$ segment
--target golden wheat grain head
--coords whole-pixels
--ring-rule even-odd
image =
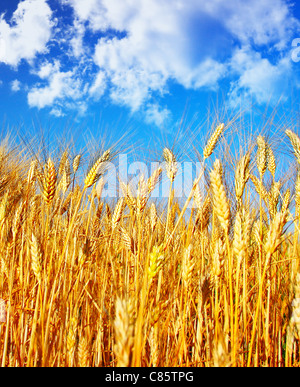
[[[210,174],[210,178],[213,194],[213,202],[214,206],[213,207],[217,215],[221,225],[225,232],[228,232],[230,216],[230,209],[225,190],[220,173],[221,166],[221,162],[217,159],[214,164],[214,168],[212,170]]]
[[[289,138],[291,142],[293,148],[294,154],[298,163],[300,164],[300,139],[296,133],[289,129],[288,128],[285,132],[286,134]]]
[[[86,176],[84,183],[85,187],[88,188],[94,184],[104,172],[105,163],[109,161],[111,156],[111,151],[109,148],[107,151],[103,152],[103,153],[94,163]]]
[[[178,171],[177,161],[175,156],[173,152],[168,148],[165,147],[163,151],[163,157],[165,161],[165,164],[167,175],[171,182],[174,181],[176,175]]]
[[[206,145],[203,151],[203,156],[204,160],[210,156],[213,152],[221,135],[224,130],[225,126],[224,123],[219,124],[211,136]]]
[[[259,135],[257,138],[257,167],[261,177],[263,176],[266,170],[267,166],[267,145],[265,140],[263,136]]]

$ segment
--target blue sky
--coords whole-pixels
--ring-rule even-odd
[[[273,107],[281,100],[280,108],[297,110],[300,84],[300,64],[295,39],[300,38],[300,4],[284,0],[103,0],[0,0],[0,118],[6,127],[22,127],[24,131],[32,131],[32,123],[53,128],[58,134],[68,125],[74,125],[81,134],[88,130],[97,132],[104,128],[109,131],[116,131],[116,135],[128,129],[134,129],[138,137],[149,142],[150,136],[163,132],[169,134],[176,131],[184,114],[186,125],[190,122],[203,122],[208,109],[220,100],[223,108],[234,113],[236,107],[254,104],[263,111],[266,106]]]

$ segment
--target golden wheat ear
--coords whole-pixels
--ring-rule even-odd
[[[133,307],[133,303],[131,300],[127,300],[119,298],[117,298],[115,303],[116,307],[116,316],[114,322],[115,344],[114,350],[117,357],[117,363],[118,367],[126,367],[130,366],[134,341],[134,330]]]
[[[4,300],[0,298],[0,324],[6,322],[6,304]]]
[[[46,163],[45,173],[43,195],[45,201],[48,206],[51,204],[55,194],[56,186],[56,181],[57,179],[55,167],[53,162],[49,157],[47,164]]]
[[[267,168],[267,145],[265,140],[263,136],[259,135],[257,138],[257,167],[261,177],[263,176]]]
[[[269,144],[267,147],[267,165],[270,172],[273,178],[274,179],[275,179],[276,165],[276,161],[274,153]]]
[[[176,159],[176,158],[173,152],[168,148],[164,148],[163,153],[163,157],[166,163],[166,169],[167,175],[170,180],[170,181],[174,181],[176,175],[178,170]]]
[[[216,160],[214,164],[214,169],[210,172],[211,183],[213,194],[213,207],[217,215],[221,225],[225,232],[228,232],[230,216],[230,209],[226,195],[225,189],[222,181],[222,177],[220,173],[221,168],[222,168],[220,160]]]
[[[289,129],[288,128],[285,132],[286,134],[289,138],[293,148],[294,154],[296,158],[298,163],[300,164],[300,139],[297,134],[292,131]]]
[[[84,184],[86,188],[88,188],[94,184],[99,178],[101,176],[101,172],[105,172],[100,170],[104,163],[108,161],[109,160],[111,155],[111,151],[107,150],[99,157],[89,171],[85,179]]]
[[[213,152],[221,135],[224,130],[225,125],[223,123],[218,126],[217,127],[208,141],[203,151],[203,156],[204,160],[210,156]]]
[[[31,261],[32,269],[36,278],[37,278],[38,282],[40,283],[42,279],[42,257],[40,244],[37,238],[33,233],[30,241]]]
[[[236,168],[235,175],[235,189],[236,197],[238,201],[242,198],[244,192],[245,186],[250,177],[249,168],[250,158],[250,154],[245,154],[239,161]]]
[[[115,207],[115,209],[112,218],[112,230],[114,230],[116,228],[120,221],[122,216],[122,213],[124,209],[124,198],[120,198],[118,202]]]
[[[156,169],[150,177],[147,182],[148,186],[148,192],[151,193],[154,189],[159,180],[160,177],[162,172],[162,168],[160,167]]]
[[[73,160],[72,166],[74,174],[76,173],[79,167],[81,159],[81,154],[79,154],[75,156]]]

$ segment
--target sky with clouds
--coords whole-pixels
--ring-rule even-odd
[[[208,100],[221,94],[227,107],[234,109],[242,100],[256,103],[260,106],[289,100],[300,88],[300,77],[296,39],[300,37],[300,5],[286,0],[78,0],[0,0],[0,118],[10,126],[36,117],[54,123],[72,117],[79,122],[93,122],[97,116],[104,116],[107,121],[120,117],[128,117],[151,130],[157,128],[169,130],[180,118],[186,105],[192,113],[205,109]]]

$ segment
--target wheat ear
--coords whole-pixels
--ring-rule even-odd
[[[118,298],[117,298],[115,303],[116,307],[116,316],[114,321],[115,339],[115,346],[114,350],[117,357],[117,367],[129,367],[131,362],[133,343],[134,335],[133,312],[133,306],[132,302]]]
[[[210,156],[215,148],[217,144],[218,140],[224,129],[224,125],[223,123],[218,126],[217,127],[212,135],[208,141],[203,151],[203,156],[204,160]]]
[[[90,170],[87,175],[84,182],[85,187],[87,188],[94,184],[98,179],[100,176],[100,175],[99,171],[103,163],[108,161],[110,157],[110,150],[108,150],[104,152],[101,157],[99,157]]]
[[[117,226],[121,219],[122,214],[124,207],[124,199],[122,198],[120,198],[115,208],[114,213],[112,219],[112,230],[114,230]]]
[[[78,347],[78,356],[79,366],[82,368],[88,367],[88,361],[89,357],[88,344],[86,339],[83,335],[80,339]]]
[[[250,156],[251,155],[247,154],[240,159],[236,168],[235,177],[235,187],[236,197],[238,201],[242,198],[245,186],[249,178],[249,170]]]
[[[275,177],[276,167],[276,160],[272,149],[268,144],[267,149],[267,162],[268,168],[274,180]]]
[[[160,271],[165,258],[164,252],[163,251],[162,246],[154,246],[151,253],[150,254],[149,260],[148,275],[149,279],[152,281]]]
[[[219,220],[222,227],[228,233],[230,214],[230,208],[228,203],[224,186],[222,180],[222,178],[219,172],[221,165],[220,160],[216,160],[214,164],[214,169],[210,172],[211,183],[213,194],[213,198],[214,208]]]
[[[300,139],[297,134],[292,131],[289,129],[288,128],[285,132],[286,134],[289,138],[293,147],[294,153],[297,160],[300,165]]]
[[[47,163],[46,170],[46,174],[44,182],[43,196],[46,203],[49,206],[54,198],[56,186],[56,178],[57,180],[55,167],[53,161],[49,158]]]
[[[290,322],[291,326],[296,328],[297,332],[300,337],[300,273],[297,273],[294,284],[294,290],[295,294],[294,298],[292,302],[292,313]]]
[[[196,262],[195,261],[191,253],[192,249],[192,245],[190,244],[185,250],[183,255],[182,266],[181,274],[184,285],[186,289],[188,289],[191,283],[192,277],[192,273]]]
[[[266,170],[267,166],[267,146],[265,140],[263,136],[259,135],[257,138],[257,147],[258,145],[257,154],[257,167],[261,177],[263,176]]]
[[[76,173],[79,167],[81,159],[81,154],[79,154],[75,156],[73,160],[73,164],[72,165],[74,174]]]
[[[156,169],[150,177],[147,182],[148,186],[148,193],[150,194],[154,189],[156,185],[159,180],[159,178],[162,172],[162,168],[160,167]]]
[[[171,182],[174,181],[176,174],[178,170],[176,159],[176,158],[173,152],[168,148],[164,148],[163,153],[163,157],[166,163],[166,169],[167,175]]]
[[[30,243],[31,257],[31,261],[32,269],[39,283],[41,282],[42,276],[42,260],[41,249],[38,241],[35,235],[33,233],[32,236]]]
[[[142,174],[139,181],[138,185],[137,202],[136,201],[137,205],[138,213],[141,213],[144,209],[146,205],[148,198],[148,187],[146,181],[145,183],[144,175]]]
[[[300,173],[298,170],[298,172],[295,185],[295,200],[297,215],[299,218],[300,214]]]

